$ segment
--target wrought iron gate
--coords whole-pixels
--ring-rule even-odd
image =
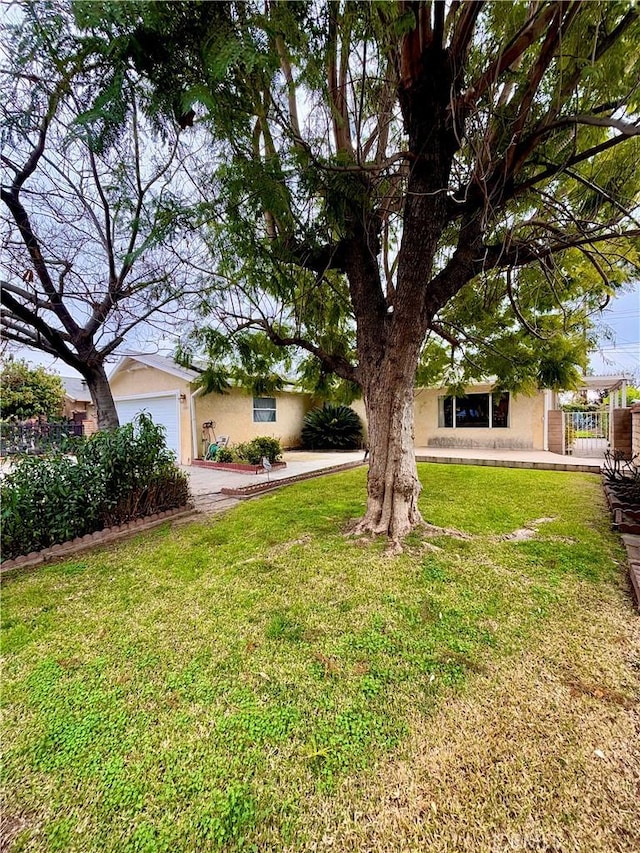
[[[602,457],[609,446],[610,434],[609,411],[592,411],[586,412],[579,411],[575,412],[564,412],[565,453],[580,457]]]

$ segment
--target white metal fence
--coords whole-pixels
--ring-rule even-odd
[[[579,411],[575,412],[564,412],[564,429],[566,453],[580,457],[602,457],[609,446],[610,436],[610,417],[608,411],[598,411],[588,412]]]

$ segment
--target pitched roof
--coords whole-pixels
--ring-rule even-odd
[[[65,392],[65,396],[74,402],[91,402],[91,396],[86,381],[80,377],[70,377],[60,376]]]
[[[145,366],[157,369],[181,379],[190,383],[195,381],[200,375],[195,371],[181,367],[174,362],[171,358],[156,354],[134,353],[125,353],[112,371],[109,376],[109,380],[112,380],[115,375],[122,370],[128,361],[133,361]]]

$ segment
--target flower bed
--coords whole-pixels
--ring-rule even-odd
[[[193,460],[191,464],[196,467],[200,467],[242,473],[252,473],[257,474],[268,473],[262,465],[258,465],[246,463],[226,462],[217,462],[205,460]],[[277,470],[286,468],[286,462],[273,462],[270,470]]]
[[[640,535],[640,469],[637,457],[633,459],[624,459],[618,451],[606,455],[603,470],[604,481],[603,485],[605,494],[612,516],[613,528],[621,533],[633,535]]]

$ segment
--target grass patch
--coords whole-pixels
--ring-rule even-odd
[[[119,546],[13,578],[4,589],[4,787],[12,850],[147,851],[360,849],[410,849],[424,843],[415,814],[403,830],[389,819],[388,780],[416,767],[428,732],[445,722],[452,733],[461,729],[458,714],[474,696],[489,696],[514,665],[548,637],[557,635],[565,662],[582,653],[576,639],[617,607],[618,636],[629,616],[620,582],[621,547],[609,531],[598,479],[588,475],[421,464],[423,516],[430,522],[471,533],[469,540],[441,538],[426,543],[413,534],[403,555],[385,558],[382,543],[367,543],[342,536],[343,525],[363,510],[365,472],[361,469],[302,483],[239,506],[226,516],[174,529],[167,526]],[[557,674],[559,688],[579,702],[602,702],[602,696],[617,696],[608,713],[632,715],[637,697],[621,658],[603,674],[589,658],[576,672]],[[494,832],[520,832],[522,820],[487,805],[483,823]],[[438,828],[448,845],[423,849],[468,849],[457,842],[454,814]],[[534,538],[515,543],[502,537],[541,518]],[[364,830],[371,815],[392,834],[384,837]],[[613,618],[597,641],[609,650]],[[492,722],[479,711],[477,736]],[[492,849],[485,840],[470,836],[476,849]],[[584,788],[582,809],[588,811],[591,793]],[[568,817],[568,838],[577,824]]]

